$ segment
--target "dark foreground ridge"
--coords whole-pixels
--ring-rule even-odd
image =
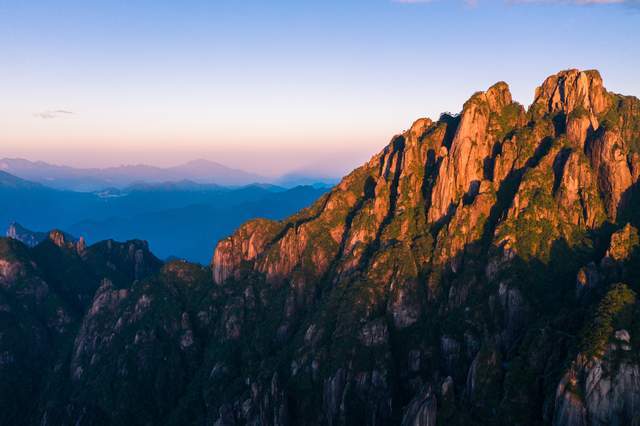
[[[108,241],[88,247],[54,232],[32,249],[13,239],[0,239],[0,424],[53,425],[149,425],[153,424],[240,425],[391,424],[414,425],[571,425],[640,424],[640,282],[640,193],[640,100],[607,92],[597,71],[568,70],[545,79],[528,111],[513,101],[505,82],[473,95],[458,116],[443,115],[437,122],[422,118],[313,205],[281,223],[259,219],[246,223],[232,236],[218,243],[210,269],[180,261],[162,265],[139,240],[123,244]]]

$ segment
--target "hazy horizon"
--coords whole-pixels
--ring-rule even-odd
[[[321,170],[309,168],[286,169],[272,174],[262,174],[253,170],[250,163],[244,167],[240,165],[236,167],[214,159],[202,158],[193,158],[185,161],[167,162],[137,162],[134,160],[128,163],[106,163],[102,165],[93,166],[85,164],[64,163],[64,160],[60,161],[49,161],[36,158],[14,157],[6,156],[0,158],[0,171],[6,170],[12,172],[2,161],[12,160],[25,161],[35,164],[43,163],[50,166],[59,167],[67,167],[78,170],[103,170],[132,167],[149,167],[163,169],[169,169],[203,161],[216,164],[230,169],[257,175],[269,179],[275,179],[295,174],[304,174],[310,177],[327,178],[337,179],[343,175],[333,174]]]
[[[106,2],[89,7],[77,0],[39,1],[0,5],[0,51],[4,60],[0,72],[0,129],[1,157],[15,157],[77,167],[106,167],[124,164],[145,164],[166,167],[201,158],[270,177],[303,170],[339,177],[365,161],[419,117],[437,118],[442,111],[458,112],[471,94],[503,79],[510,85],[515,99],[526,106],[532,101],[534,90],[546,76],[566,68],[599,69],[609,91],[640,96],[640,84],[634,71],[640,68],[638,23],[640,16],[636,1],[460,1],[388,0],[340,2],[243,2],[191,0],[177,4],[165,2]]]

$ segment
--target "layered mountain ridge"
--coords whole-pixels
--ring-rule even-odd
[[[259,175],[227,167],[219,163],[202,159],[190,161],[181,165],[170,167],[158,167],[141,164],[135,165],[125,165],[103,168],[77,168],[51,164],[41,161],[36,162],[18,158],[1,158],[0,163],[0,171],[45,185],[60,190],[71,190],[84,192],[99,191],[111,188],[117,188],[122,189],[141,182],[149,184],[189,180],[204,184],[214,184],[234,186],[242,186],[265,181],[266,178]]]
[[[0,392],[15,409],[4,411],[0,423],[55,425],[60,424],[204,424],[227,425],[349,424],[456,425],[571,425],[640,424],[640,304],[635,299],[640,287],[638,179],[640,175],[640,99],[607,92],[598,71],[566,70],[544,80],[528,110],[513,101],[506,82],[472,95],[458,116],[443,115],[436,122],[423,117],[311,206],[283,221],[251,220],[218,244],[209,268],[182,262],[159,263],[140,242],[86,246],[50,237],[32,249],[6,238],[0,252],[0,331],[0,363],[0,372],[13,372],[0,386]],[[22,374],[32,361],[40,366],[41,378]],[[30,353],[26,348],[43,348],[46,340],[55,351]],[[16,382],[24,392],[10,391]]]
[[[225,188],[188,182],[179,182],[156,184],[140,184],[121,190],[113,189],[96,193],[84,193],[69,191],[61,191],[24,181],[17,186],[4,180],[0,171],[0,199],[5,200],[0,211],[0,229],[5,228],[15,238],[34,245],[45,238],[49,229],[60,229],[77,236],[83,236],[89,244],[106,239],[126,240],[131,239],[146,239],[154,253],[161,258],[178,257],[205,264],[209,263],[216,241],[226,236],[247,220],[260,216],[276,219],[284,218],[313,202],[328,189],[307,186],[287,189],[268,185],[254,185],[238,188]],[[41,231],[31,234],[31,241],[27,242],[28,230],[12,226],[16,221],[26,228]]]

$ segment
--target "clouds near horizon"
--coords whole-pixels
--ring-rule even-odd
[[[75,113],[74,112],[66,110],[60,109],[56,110],[47,110],[33,114],[35,118],[46,119],[53,119],[72,115]]]

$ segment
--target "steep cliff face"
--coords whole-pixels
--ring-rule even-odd
[[[31,250],[13,240],[1,240],[10,249],[0,252],[0,295],[31,302],[7,303],[8,309],[21,309],[24,327],[16,328],[11,316],[0,311],[1,326],[13,331],[0,335],[7,372],[15,370],[19,357],[40,366],[18,395],[0,387],[22,409],[34,413],[28,420],[9,410],[2,420],[40,425],[80,424],[342,425],[346,424],[461,425],[475,424],[568,425],[632,424],[638,421],[640,308],[635,296],[640,286],[637,179],[640,174],[640,101],[607,92],[597,71],[566,70],[543,81],[529,110],[514,102],[504,82],[472,96],[458,116],[444,115],[438,120],[420,119],[313,205],[282,222],[260,219],[248,222],[218,244],[209,269],[177,261],[161,266],[142,242],[105,242],[89,247],[54,235]],[[14,347],[4,341],[5,335],[33,343]],[[56,355],[42,358],[47,344],[56,346]],[[38,395],[30,405],[26,394]]]
[[[521,106],[513,103],[508,87],[505,83],[498,83],[485,92],[475,94],[464,106],[456,132],[448,152],[438,170],[436,181],[433,187],[428,218],[430,222],[437,222],[456,209],[465,195],[470,198],[475,196],[482,181],[491,179],[490,166],[496,144],[500,141],[500,136],[518,124],[524,124],[524,112]]]
[[[212,264],[216,284],[234,287],[253,280],[281,289],[283,313],[277,331],[283,340],[304,336],[293,353],[290,387],[302,382],[321,393],[318,400],[333,402],[320,411],[293,397],[287,409],[311,422],[392,422],[411,417],[418,425],[454,420],[435,407],[446,397],[437,390],[446,382],[457,392],[453,403],[463,408],[454,421],[491,422],[492,412],[511,413],[523,423],[553,422],[551,390],[562,379],[559,372],[547,377],[543,371],[559,367],[576,343],[572,339],[589,308],[617,275],[599,273],[597,291],[592,277],[588,296],[574,284],[580,270],[585,281],[587,267],[605,257],[601,248],[613,228],[637,220],[631,202],[637,180],[637,100],[606,92],[598,71],[566,70],[543,81],[528,112],[512,100],[507,84],[501,83],[471,97],[458,117],[444,116],[437,122],[421,119],[309,209],[283,223],[250,223],[218,246]],[[526,356],[536,357],[527,383],[507,366],[525,362]],[[534,323],[546,330],[541,336],[532,331]],[[566,317],[568,322],[558,328],[555,323]]]

